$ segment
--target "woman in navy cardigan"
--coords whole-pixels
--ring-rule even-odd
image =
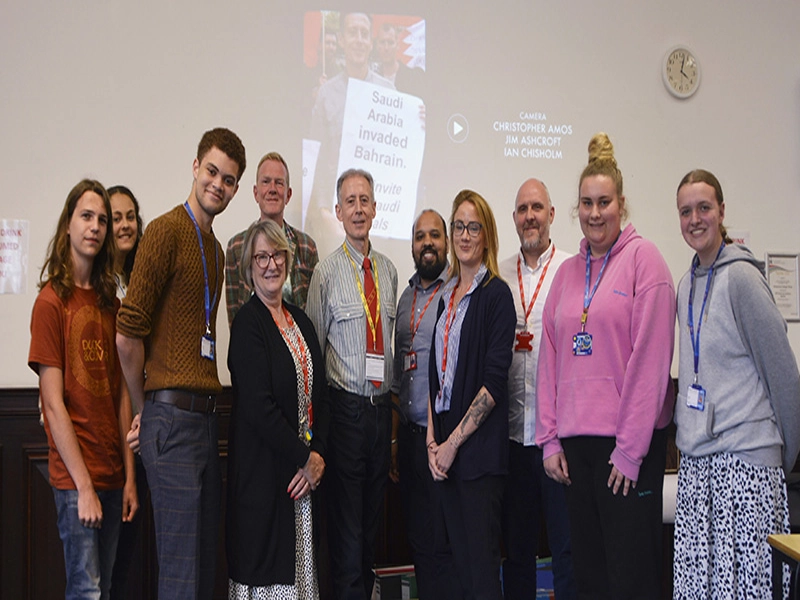
[[[466,598],[501,599],[500,572],[501,501],[508,460],[508,371],[511,364],[516,318],[510,288],[498,275],[498,236],[494,217],[486,200],[473,191],[463,190],[454,199],[451,218],[451,275],[443,290],[429,364],[430,398],[427,438],[429,467],[442,499],[446,527],[456,567]]]
[[[298,599],[317,600],[319,596],[313,544],[311,497],[325,470],[324,454],[328,423],[327,393],[324,364],[313,325],[301,309],[282,302],[282,290],[292,258],[290,248],[282,229],[269,219],[251,226],[245,237],[241,267],[243,279],[251,283],[255,293],[238,313],[232,324],[228,361],[235,396],[230,423],[226,541],[229,576],[229,599],[291,594]]]

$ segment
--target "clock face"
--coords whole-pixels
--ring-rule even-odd
[[[676,47],[666,55],[663,70],[663,76],[665,85],[672,94],[679,98],[688,98],[698,89],[700,76],[699,64],[691,51],[683,47]]]

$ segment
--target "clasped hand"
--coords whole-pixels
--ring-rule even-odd
[[[449,438],[443,444],[439,445],[434,441],[429,443],[427,448],[429,469],[435,482],[447,479],[447,474],[454,460],[458,450],[455,444]]]
[[[321,480],[325,470],[325,462],[321,455],[312,450],[305,465],[298,469],[296,473],[288,485],[287,492],[293,500],[299,500],[316,489]]]

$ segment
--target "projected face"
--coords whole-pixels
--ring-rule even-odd
[[[589,244],[592,255],[597,256],[603,256],[615,242],[621,230],[621,205],[625,197],[618,197],[613,179],[605,175],[593,175],[585,178],[580,185],[579,214],[579,219],[582,231]]]
[[[370,54],[372,50],[371,31],[371,24],[369,19],[364,13],[350,13],[344,17],[340,41],[340,44],[343,50],[348,70],[357,67],[367,67]]]
[[[546,190],[542,183],[534,179],[530,179],[521,186],[516,197],[515,208],[513,216],[517,233],[524,253],[542,253],[549,244],[549,230],[554,218],[555,209],[551,204]]]
[[[439,276],[446,264],[448,246],[442,220],[436,213],[428,211],[421,214],[415,224],[412,254],[415,266],[420,277],[424,281],[432,281]]]
[[[324,40],[324,51],[326,56],[326,60],[333,61],[335,58],[338,46],[337,41],[336,34],[331,32],[326,32]]]
[[[274,160],[265,160],[258,169],[257,181],[254,187],[254,193],[255,199],[260,209],[262,219],[269,218],[279,223],[283,220],[284,209],[291,197],[291,189],[288,185],[286,169],[280,161]]]
[[[362,176],[357,175],[346,178],[342,183],[339,200],[336,206],[336,215],[343,225],[347,239],[355,246],[361,248],[365,242],[368,242],[369,233],[375,213],[376,205],[368,181]]]
[[[383,28],[382,26],[376,38],[376,46],[378,58],[381,63],[391,63],[396,59],[397,47],[397,35],[394,28]]]

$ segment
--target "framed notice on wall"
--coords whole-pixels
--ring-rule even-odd
[[[800,253],[768,253],[766,255],[766,276],[777,306],[784,318],[788,321],[800,321]]]

